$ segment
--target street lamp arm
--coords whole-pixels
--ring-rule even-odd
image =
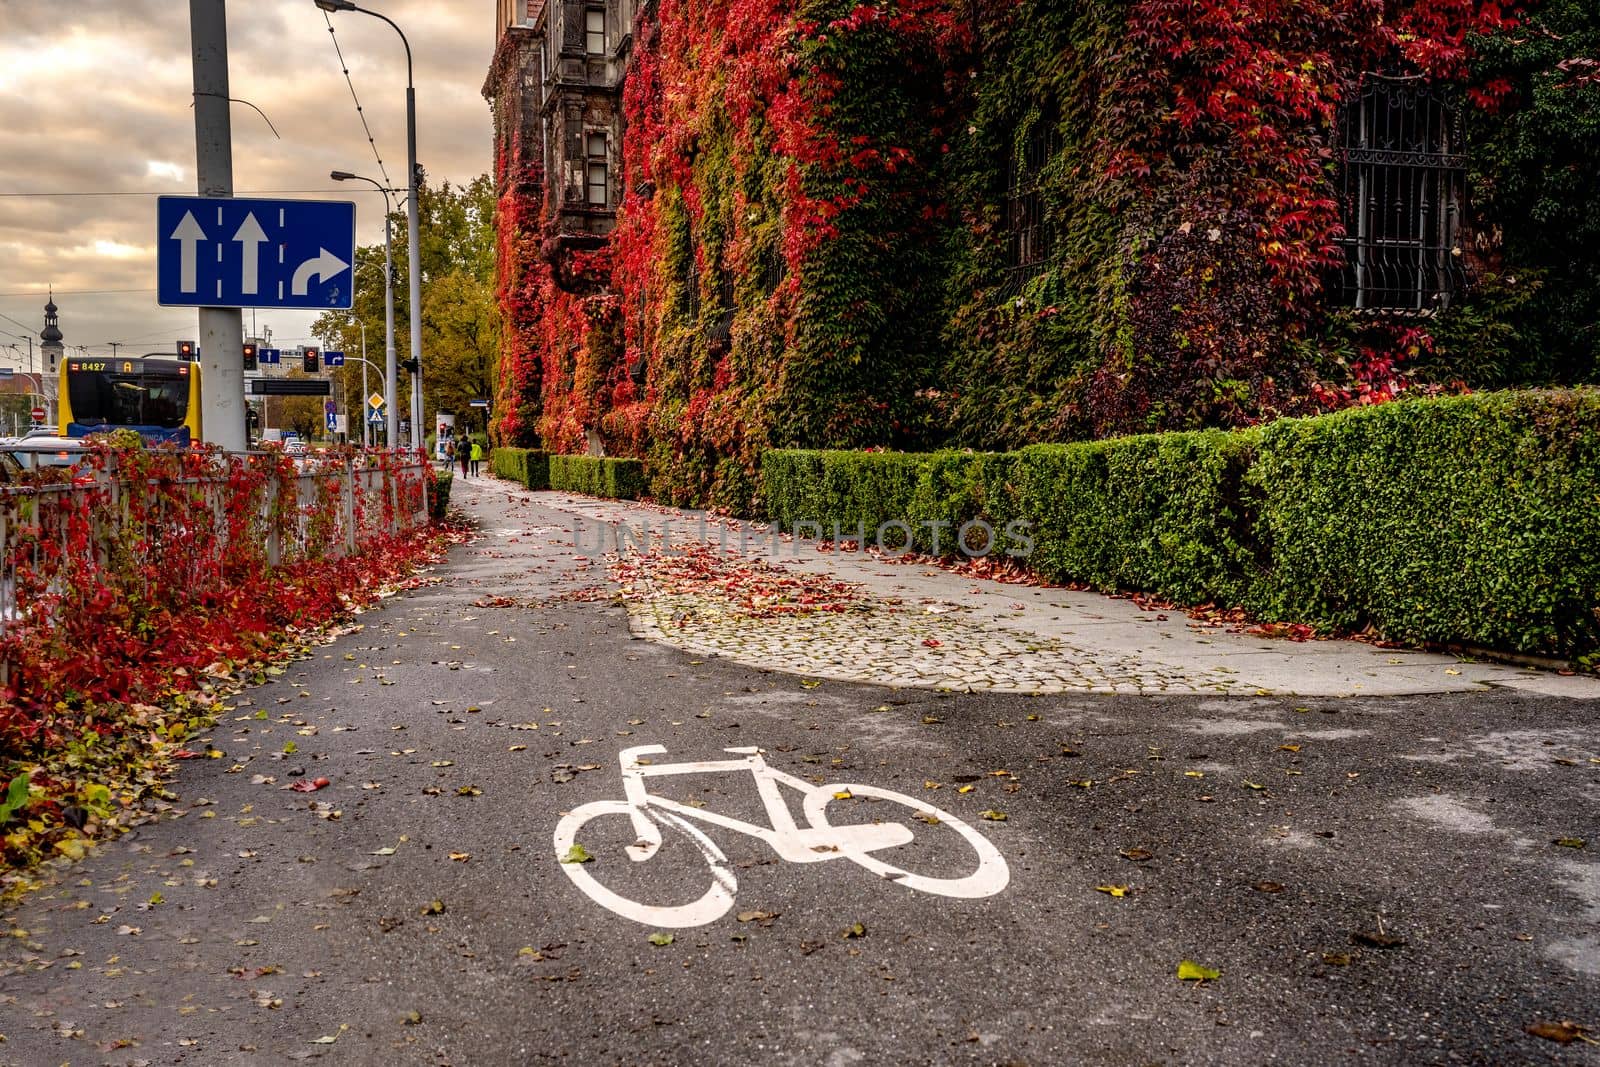
[[[389,24],[400,37],[406,51],[408,68],[408,87],[414,87],[412,64],[412,53],[409,41],[403,31],[394,21],[384,14],[352,4],[349,9],[355,11],[367,14],[379,19]]]

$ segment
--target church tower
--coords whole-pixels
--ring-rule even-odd
[[[53,380],[58,376],[60,364],[64,352],[63,337],[58,321],[58,308],[53,302],[53,289],[48,302],[45,306],[45,326],[40,335],[42,340],[43,372],[47,380]]]
[[[45,399],[49,417],[54,421],[57,407],[61,364],[64,357],[63,335],[58,322],[58,308],[53,301],[53,287],[45,307],[45,325],[40,334],[42,340],[41,351],[43,365],[40,374],[39,389]]]

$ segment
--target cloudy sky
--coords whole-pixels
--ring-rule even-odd
[[[0,366],[26,362],[27,344],[14,335],[40,330],[46,287],[53,282],[67,344],[110,354],[109,341],[127,342],[129,351],[170,351],[173,340],[196,334],[195,312],[155,305],[155,194],[195,194],[194,143],[188,4],[182,0],[0,0],[0,317]],[[236,104],[232,110],[236,192],[357,201],[360,243],[382,242],[382,198],[369,186],[328,180],[334,168],[380,177],[323,16],[311,0],[233,0],[229,5],[231,94],[260,106],[282,137],[278,140],[254,110]],[[433,179],[466,180],[491,168],[491,118],[480,92],[493,46],[494,0],[367,0],[363,5],[392,17],[407,32],[415,52],[419,121],[419,158]],[[330,15],[389,177],[403,185],[405,172],[404,51],[390,27],[365,14]],[[303,339],[311,315],[266,312],[255,319],[287,346]]]

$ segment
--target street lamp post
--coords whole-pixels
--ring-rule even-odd
[[[407,95],[408,189],[409,290],[410,312],[411,358],[415,367],[411,376],[411,416],[413,440],[420,440],[422,424],[422,346],[420,240],[416,119],[416,103],[412,52],[406,35],[394,21],[381,13],[362,8],[350,0],[314,0],[317,7],[327,12],[352,11],[367,14],[386,22],[399,34],[406,51],[408,74]],[[391,445],[397,440],[394,409],[391,403],[390,421]]]
[[[391,217],[392,205],[389,189],[373,179],[342,171],[333,171],[330,178],[337,181],[357,180],[371,183],[383,193],[386,208],[385,217],[385,323],[386,327],[385,348],[386,381],[385,392],[388,435],[386,443],[388,447],[395,447],[398,441],[397,428],[397,359],[395,343],[394,302]]]

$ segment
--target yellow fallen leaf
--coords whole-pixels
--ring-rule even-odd
[[[843,800],[853,799],[853,794],[847,790],[841,790],[833,794],[834,799]]]
[[[1130,888],[1126,885],[1120,885],[1106,884],[1095,886],[1096,891],[1106,893],[1115,898],[1121,898],[1127,895]]]
[[[1222,972],[1216,969],[1206,967],[1190,960],[1182,960],[1177,967],[1177,977],[1181,980],[1202,982],[1219,978]]]
[[[975,786],[970,784],[969,784],[958,787],[957,792],[960,794],[967,794],[975,790]]]

